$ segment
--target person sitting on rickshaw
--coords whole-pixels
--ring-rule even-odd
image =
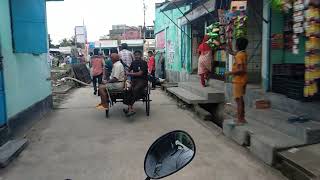
[[[134,102],[143,97],[145,88],[147,87],[148,83],[148,67],[147,62],[142,59],[142,52],[140,51],[135,51],[134,53],[134,57],[135,59],[131,64],[126,74],[131,77],[131,86],[128,92],[127,100],[126,104],[128,105],[128,109],[124,109],[124,113],[125,113],[127,117],[132,116],[136,113],[135,112],[133,108]]]
[[[111,58],[113,65],[112,72],[110,78],[111,79],[107,81],[106,84],[102,85],[99,86],[99,94],[101,99],[101,103],[96,106],[97,109],[104,110],[108,110],[109,108],[108,99],[109,101],[109,96],[108,91],[110,93],[113,91],[122,91],[124,88],[125,73],[124,68],[120,60],[120,58],[118,54],[114,53],[111,54]]]

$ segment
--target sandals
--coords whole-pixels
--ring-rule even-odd
[[[109,108],[110,107],[106,107],[102,105],[100,105],[96,107],[96,109],[101,110],[108,110]]]
[[[126,115],[129,111],[129,110],[124,108],[123,111]]]
[[[129,110],[124,108],[123,111],[125,113],[126,117],[129,117],[134,115],[137,113],[134,111],[129,111]]]
[[[230,125],[233,126],[242,126],[248,123],[246,122],[248,121],[241,122],[235,121],[230,122]]]
[[[131,111],[127,113],[126,112],[126,117],[130,117],[136,114],[136,112],[135,111]]]
[[[245,122],[235,122],[235,125],[238,126],[242,126],[246,124],[247,124],[246,120]]]

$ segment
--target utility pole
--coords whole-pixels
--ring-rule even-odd
[[[143,5],[144,15],[144,19],[143,34],[143,38],[145,42],[146,36],[146,10],[147,8],[146,7],[145,0],[143,0]]]

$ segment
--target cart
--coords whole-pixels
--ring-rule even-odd
[[[145,108],[146,114],[148,117],[150,114],[150,103],[152,100],[150,98],[151,90],[151,86],[148,82],[148,86],[145,89],[142,97],[138,100],[136,101],[143,102],[145,104]],[[125,94],[127,93],[126,90],[121,90],[123,91],[114,91],[110,92],[110,96],[111,102],[109,107],[111,107],[115,104],[119,102],[124,102]],[[109,109],[105,111],[106,118],[109,118],[109,114],[110,108]]]

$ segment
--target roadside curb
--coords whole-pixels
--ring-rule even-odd
[[[60,91],[53,91],[52,94],[65,94],[67,93],[72,89],[74,88],[71,86],[69,87],[68,87]]]

